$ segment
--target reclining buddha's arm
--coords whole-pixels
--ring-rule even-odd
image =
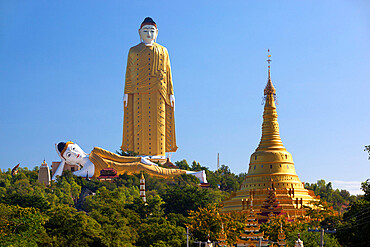
[[[52,178],[52,180],[55,180],[56,178],[56,176],[60,176],[62,175],[65,164],[65,162],[66,161],[62,160],[57,169]]]

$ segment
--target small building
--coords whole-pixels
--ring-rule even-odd
[[[118,177],[117,172],[118,171],[113,168],[107,168],[100,170],[100,175],[97,179],[101,181],[111,181],[115,178]]]
[[[208,183],[200,183],[200,187],[205,188],[209,188],[210,186],[210,184]]]
[[[49,168],[47,164],[44,160],[39,169],[38,176],[38,182],[42,183],[46,186],[49,186],[50,184],[51,179],[50,172]]]

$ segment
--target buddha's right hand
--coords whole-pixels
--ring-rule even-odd
[[[127,107],[128,98],[128,94],[124,94],[123,99],[124,107]]]

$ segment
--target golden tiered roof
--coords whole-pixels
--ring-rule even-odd
[[[285,148],[280,137],[279,129],[278,116],[276,109],[276,90],[271,79],[270,59],[271,55],[268,55],[268,78],[266,86],[264,90],[264,107],[261,139],[257,148],[251,156],[248,171],[246,178],[242,184],[239,191],[232,193],[230,198],[224,202],[224,211],[241,211],[243,207],[242,203],[242,199],[252,199],[257,213],[260,213],[265,201],[269,194],[269,190],[273,189],[282,211],[290,215],[301,216],[305,213],[303,209],[298,210],[298,206],[306,205],[310,205],[312,201],[317,200],[312,191],[305,189],[303,184],[299,179],[295,171],[295,167],[292,156]],[[298,205],[297,200],[301,203]]]
[[[244,232],[240,234],[236,242],[237,247],[238,246],[242,245],[243,246],[249,246],[251,247],[259,245],[259,240],[260,238],[263,243],[262,247],[263,246],[267,246],[268,241],[268,237],[264,237],[264,232],[260,230],[260,226],[258,223],[257,215],[254,210],[253,207],[252,200],[248,201],[248,204],[250,201],[250,205],[248,210],[243,210],[243,213],[247,213],[247,218],[246,216],[245,223]]]

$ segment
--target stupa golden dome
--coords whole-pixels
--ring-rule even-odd
[[[305,210],[303,206],[312,204],[312,202],[318,200],[315,196],[313,192],[304,188],[304,184],[300,181],[296,173],[292,156],[283,145],[280,137],[279,126],[277,119],[276,102],[276,90],[272,83],[271,79],[270,64],[271,60],[269,54],[268,79],[267,84],[264,90],[265,103],[264,106],[262,130],[262,136],[259,144],[257,148],[250,158],[248,173],[238,192],[233,192],[228,200],[224,201],[224,211],[242,211],[242,200],[252,200],[255,209],[259,214],[259,220],[263,221],[267,220],[268,216],[282,214],[288,217],[292,217],[304,215]],[[274,207],[267,205],[267,198],[271,197],[271,193],[275,194],[274,198]]]

